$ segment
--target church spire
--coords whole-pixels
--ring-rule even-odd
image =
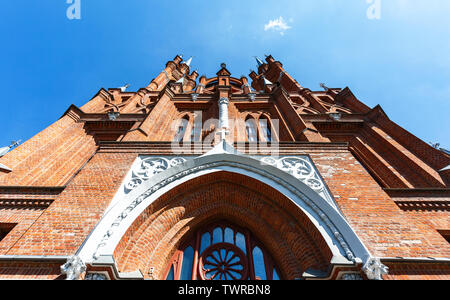
[[[260,67],[264,64],[264,62],[256,56],[254,56],[255,59],[257,63],[257,67],[259,68]]]
[[[185,64],[190,67],[190,66],[192,62],[193,56],[191,56],[186,62],[182,62],[182,64]]]

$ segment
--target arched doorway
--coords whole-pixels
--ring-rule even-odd
[[[164,194],[147,207],[129,228],[117,246],[114,255],[120,271],[129,272],[139,269],[146,276],[156,279],[165,280],[170,274],[170,265],[174,266],[174,279],[209,279],[207,274],[201,274],[200,257],[207,259],[208,253],[214,255],[214,250],[235,250],[235,254],[241,254],[241,262],[247,263],[244,279],[273,278],[270,273],[275,268],[276,277],[286,279],[300,278],[303,272],[310,268],[326,271],[333,256],[326,242],[307,216],[280,192],[259,181],[240,174],[223,171],[203,175],[190,180]],[[259,257],[266,256],[268,265],[259,263],[255,266],[250,265],[254,263],[253,250]],[[209,233],[211,240],[206,249],[202,243],[198,246],[205,234]],[[231,229],[237,241],[230,243],[230,233],[224,238],[227,228]],[[186,260],[184,255],[186,250],[192,262],[184,269],[183,264]],[[245,244],[239,244],[241,238],[245,240]],[[269,269],[261,273],[261,267]]]
[[[118,196],[80,250],[79,255],[83,261],[92,266],[109,265],[117,273],[141,273],[144,278],[165,279],[170,261],[182,245],[186,235],[196,228],[213,220],[224,219],[231,223],[247,228],[260,240],[279,265],[279,276],[285,279],[295,279],[310,275],[326,272],[333,266],[355,266],[360,262],[365,263],[372,257],[350,226],[336,208],[306,185],[293,176],[271,165],[264,164],[253,158],[233,153],[225,145],[223,151],[215,148],[206,155],[186,161],[160,173],[155,175],[128,194]]]

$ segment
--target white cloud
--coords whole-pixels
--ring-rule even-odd
[[[287,24],[283,18],[283,17],[280,16],[279,18],[274,20],[270,20],[268,24],[265,24],[264,29],[266,31],[271,30],[275,31],[279,31],[281,35],[284,35],[284,33],[287,29],[288,30],[292,28]]]

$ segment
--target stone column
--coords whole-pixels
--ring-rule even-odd
[[[229,99],[225,97],[221,97],[219,100],[219,125],[220,141],[226,140],[226,135],[230,132],[228,131],[229,127],[229,122],[228,111]]]

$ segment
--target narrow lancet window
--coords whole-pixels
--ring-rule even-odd
[[[255,120],[252,118],[250,118],[246,120],[246,130],[247,134],[248,142],[256,142],[258,141],[257,128]]]

